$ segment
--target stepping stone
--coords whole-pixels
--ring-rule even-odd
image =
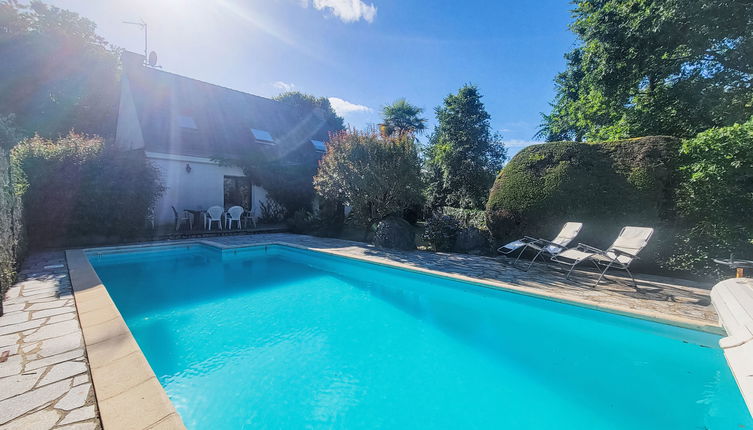
[[[20,335],[18,334],[7,334],[9,335],[0,336],[0,347],[4,346],[17,344],[20,339]]]
[[[64,353],[41,359],[31,361],[26,364],[25,368],[25,372],[36,369],[71,360],[82,357],[84,353],[84,348],[79,349],[75,350]]]
[[[60,337],[73,332],[79,332],[79,326],[78,321],[74,320],[46,325],[42,327],[35,333],[26,337],[24,340],[27,342],[32,342],[51,338]],[[41,320],[32,320],[36,322]]]
[[[57,364],[51,368],[49,372],[45,375],[39,383],[39,387],[45,385],[83,373],[87,371],[87,367],[84,362],[68,361]]]
[[[32,320],[30,321],[24,322],[7,326],[0,327],[0,335],[3,335],[25,331],[30,329],[34,329],[42,325],[43,320]]]
[[[93,430],[97,427],[95,423],[88,422],[90,423],[79,423],[62,427],[57,427],[56,430]]]
[[[0,392],[0,400],[3,400],[31,390],[41,375],[42,371],[32,373],[15,375],[0,379],[0,387],[4,387]]]
[[[43,357],[48,357],[70,351],[82,347],[82,334],[75,332],[63,336],[42,341],[39,355]]]
[[[45,409],[23,417],[13,421],[1,428],[4,430],[46,430],[52,428],[59,419],[59,412]]]
[[[71,382],[70,380],[65,380],[57,383],[42,387],[8,399],[0,401],[0,425],[7,423],[11,420],[47,404],[61,396],[69,390]]]
[[[47,322],[47,324],[52,324],[56,323],[70,320],[74,319],[75,315],[74,313],[66,313],[68,314],[63,314],[54,316],[50,318]]]
[[[25,322],[29,320],[29,312],[18,311],[16,312],[9,312],[4,315],[0,318],[0,327],[6,326],[14,324],[19,324]]]
[[[9,305],[3,305],[4,312],[7,313],[18,311],[24,309],[25,305],[24,303],[17,303],[19,304]]]
[[[60,426],[61,425],[69,424],[94,418],[95,416],[95,409],[94,405],[90,405],[92,406],[88,406],[73,410],[60,422]]]
[[[30,306],[27,310],[31,311],[58,308],[64,305],[65,301],[55,298],[50,301],[39,302],[35,302],[32,306]]]
[[[69,392],[60,400],[55,404],[55,408],[59,409],[70,410],[82,407],[85,404],[90,392],[91,384],[85,384],[71,388]]]
[[[67,307],[63,307],[43,310],[32,312],[31,319],[36,319],[56,315],[75,312],[75,308],[66,306]]]
[[[73,380],[73,384],[74,386],[79,385],[83,383],[85,383],[89,381],[89,375],[87,374],[77,375]]]
[[[0,364],[0,378],[5,377],[19,375],[22,369],[22,355],[10,355],[5,362]]]

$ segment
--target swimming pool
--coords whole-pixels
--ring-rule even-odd
[[[675,429],[730,429],[753,428],[752,420],[717,344],[718,336],[521,295],[454,280],[283,246],[259,246],[226,250],[198,245],[87,252],[91,263],[105,285],[147,359],[189,429],[282,428],[356,428]]]

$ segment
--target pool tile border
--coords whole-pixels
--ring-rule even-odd
[[[93,386],[103,428],[109,430],[186,429],[179,416],[131,333],[109,294],[89,262],[84,250],[67,250],[66,257],[80,324],[88,357]]]
[[[178,242],[160,242],[147,244],[72,250],[66,251],[69,272],[92,375],[92,381],[103,427],[107,429],[170,429],[183,430],[185,426],[131,333],[109,294],[89,262],[86,251],[105,251],[133,250],[149,248],[201,245],[221,250],[271,246],[284,246],[445,278],[451,278],[462,282],[553,301],[684,328],[722,335],[726,334],[721,326],[676,316],[669,316],[650,311],[643,311],[633,308],[599,304],[550,292],[462,275],[423,268],[395,261],[385,261],[374,258],[351,255],[336,250],[313,248],[309,246],[281,241],[272,241],[249,244],[227,245],[209,240],[187,240]]]

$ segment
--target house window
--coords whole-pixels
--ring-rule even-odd
[[[314,147],[316,151],[321,152],[326,152],[326,146],[324,142],[323,141],[315,140],[311,140],[311,142]]]
[[[224,176],[224,207],[228,208],[232,206],[240,206],[247,210],[251,210],[252,188],[249,179],[246,177]]]
[[[272,136],[268,131],[257,129],[252,128],[251,130],[256,141],[260,143],[269,144],[275,144],[274,140]]]
[[[180,128],[193,130],[197,130],[198,128],[194,120],[191,116],[183,115],[179,115],[178,118],[178,124]]]

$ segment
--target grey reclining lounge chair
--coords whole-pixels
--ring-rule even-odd
[[[645,247],[653,233],[653,228],[625,226],[621,231],[617,238],[610,247],[604,250],[580,243],[577,247],[563,251],[552,257],[553,261],[569,266],[566,278],[568,279],[575,266],[584,261],[592,261],[600,271],[600,275],[594,287],[596,287],[610,268],[625,269],[630,276],[636,289],[638,285],[629,269],[630,264],[637,258],[637,254]]]
[[[574,222],[566,222],[558,235],[551,241],[526,236],[522,239],[511,242],[497,249],[497,251],[505,255],[511,254],[517,250],[520,250],[513,264],[515,266],[522,255],[528,247],[538,252],[524,270],[527,271],[541,254],[552,257],[558,254],[566,249],[568,244],[577,236],[582,228],[582,223]]]

